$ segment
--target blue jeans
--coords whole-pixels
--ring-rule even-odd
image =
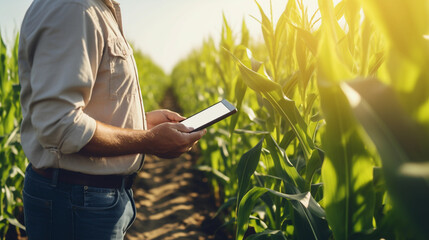
[[[43,177],[33,171],[30,164],[27,168],[25,177],[23,194],[25,223],[29,240],[102,240],[116,240],[123,239],[127,230],[136,218],[136,211],[131,189],[119,189],[101,188],[67,184],[60,183]]]

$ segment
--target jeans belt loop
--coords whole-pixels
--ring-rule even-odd
[[[57,168],[53,169],[52,175],[51,184],[52,187],[56,187],[58,183],[58,180],[59,170],[60,169]]]
[[[121,192],[124,191],[125,187],[125,185],[126,177],[123,177],[122,180],[120,192],[121,190]]]

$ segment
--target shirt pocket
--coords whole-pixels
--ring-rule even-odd
[[[108,40],[108,47],[110,75],[109,86],[109,98],[112,100],[119,100],[129,95],[136,94],[136,78],[135,74],[134,63],[132,59],[132,50],[125,41],[121,38],[112,38]]]

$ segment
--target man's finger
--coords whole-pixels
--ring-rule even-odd
[[[178,124],[174,124],[174,128],[179,131],[184,133],[188,133],[192,131],[193,129],[194,128],[186,127],[184,124],[180,123],[176,123]]]
[[[207,131],[205,130],[207,129],[204,129],[199,131],[193,132],[188,134],[190,141],[194,142],[198,141],[201,137],[205,135]]]
[[[171,121],[173,121],[178,122],[183,120],[186,119],[186,118],[175,112],[169,111],[167,115],[167,118]]]

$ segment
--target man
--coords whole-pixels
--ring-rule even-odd
[[[152,154],[166,158],[176,157],[189,150],[205,134],[205,130],[194,132],[178,122],[185,119],[178,114],[167,110],[158,110],[145,114],[132,50],[124,38],[119,4],[111,0],[35,0],[26,13],[21,30],[19,50],[19,66],[23,119],[21,131],[22,145],[30,163],[27,169],[23,192],[25,221],[29,240],[66,239],[123,239],[125,233],[135,218],[136,212],[131,189],[133,178],[143,164],[142,154]]]

